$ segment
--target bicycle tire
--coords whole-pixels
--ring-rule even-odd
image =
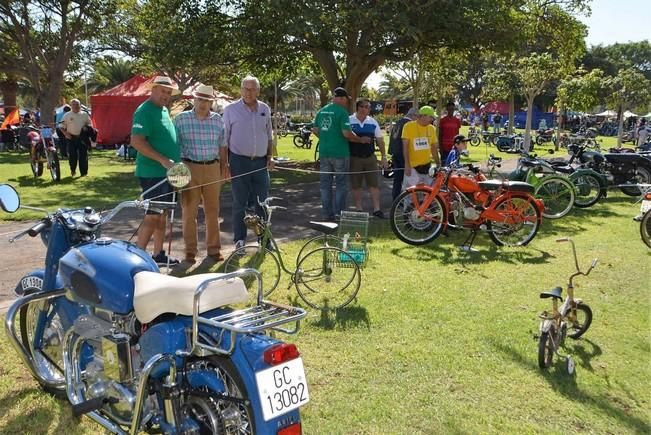
[[[588,305],[582,302],[576,303],[575,309],[577,314],[577,318],[572,319],[568,317],[568,332],[567,336],[573,339],[577,339],[581,337],[589,328],[591,324],[593,316],[591,309]],[[579,312],[585,317],[580,322],[579,320]]]
[[[497,246],[526,246],[536,235],[540,225],[540,212],[533,202],[531,197],[519,196],[512,196],[501,199],[494,205],[494,209],[499,211],[503,210],[505,214],[505,222],[487,221],[487,225],[490,237]],[[507,222],[510,220],[514,222]]]
[[[262,275],[263,295],[268,296],[277,288],[280,278],[281,267],[278,259],[274,253],[267,248],[263,248],[257,245],[246,245],[235,250],[224,262],[222,267],[224,273],[230,273],[242,268],[252,268],[258,271]],[[247,289],[257,294],[257,284],[255,278],[247,276],[244,280]]]
[[[590,207],[598,202],[601,197],[601,187],[598,177],[592,174],[587,173],[574,176],[570,175],[570,179],[573,183],[575,187],[575,200],[574,205],[580,208],[585,208]]]
[[[646,211],[640,223],[640,235],[644,243],[651,249],[651,209]]]
[[[545,208],[542,214],[545,218],[552,219],[558,219],[568,214],[571,210],[575,201],[575,192],[574,185],[566,178],[555,176],[544,177],[537,185],[534,196],[538,198],[543,199]]]
[[[417,209],[413,203],[414,197],[419,205],[429,196],[429,190],[419,187],[415,187],[414,189],[402,192],[396,199],[392,206],[389,217],[392,230],[397,237],[402,241],[411,245],[423,245],[432,241],[438,237],[443,229],[443,225],[447,222],[447,213],[444,201],[437,195],[425,211],[424,216],[419,215]]]
[[[361,283],[361,273],[358,265],[352,256],[347,252],[341,249],[333,247],[324,247],[308,252],[300,261],[294,276],[294,282],[299,295],[306,304],[313,308],[321,310],[327,310],[343,308],[354,300],[359,290]]]
[[[328,246],[333,247],[342,248],[343,244],[343,240],[336,235],[332,234],[321,234],[311,238],[302,246],[297,255],[296,262],[297,268],[300,261],[307,253],[319,248]]]
[[[538,353],[538,364],[541,369],[545,369],[551,366],[553,361],[554,352],[554,348],[553,337],[555,334],[554,328],[550,328],[548,332],[543,332],[540,336],[539,340]]]

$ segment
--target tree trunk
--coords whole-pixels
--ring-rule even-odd
[[[531,128],[533,112],[533,104],[534,96],[527,95],[527,113],[525,129],[524,146],[525,151],[528,153],[530,152],[531,136]]]
[[[620,103],[618,111],[618,120],[619,118],[618,125],[617,147],[617,148],[621,148],[622,146],[622,142],[623,126],[624,118],[623,114],[624,110],[623,104]]]
[[[509,99],[509,124],[508,133],[509,135],[513,134],[514,130],[514,95],[515,94],[511,93]]]
[[[17,107],[17,81],[15,77],[10,76],[5,80],[0,82],[0,92],[3,96],[4,105],[4,109],[5,115],[9,114],[12,111]]]
[[[557,108],[557,118],[555,132],[556,143],[555,144],[555,151],[558,151],[560,148],[560,135],[562,124],[563,115],[562,117],[563,109],[564,111],[563,106],[559,105]]]

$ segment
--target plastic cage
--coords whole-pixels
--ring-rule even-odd
[[[369,214],[365,212],[342,211],[338,231],[338,235],[343,241],[341,248],[350,254],[351,257],[340,255],[339,261],[340,265],[345,265],[346,262],[350,262],[351,258],[361,267],[365,265],[369,257],[368,242],[368,232]]]

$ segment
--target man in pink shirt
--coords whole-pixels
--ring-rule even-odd
[[[452,149],[454,144],[454,137],[458,135],[461,127],[461,121],[454,115],[455,104],[451,101],[446,104],[446,110],[447,114],[439,120],[439,126],[438,130],[439,134],[439,150],[441,158],[441,162],[445,162],[449,153]]]

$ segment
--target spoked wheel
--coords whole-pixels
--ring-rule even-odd
[[[266,297],[275,290],[280,280],[281,267],[278,259],[274,253],[268,249],[255,245],[246,245],[236,250],[224,261],[223,268],[223,273],[230,273],[242,268],[251,268],[257,270],[262,276],[263,293]],[[244,281],[248,289],[257,294],[257,283],[255,278],[251,277],[245,277]]]
[[[343,244],[343,240],[339,237],[335,235],[325,234],[321,234],[310,239],[302,246],[297,256],[296,261],[297,267],[302,258],[308,253],[316,249],[326,247],[331,247],[342,248]]]
[[[314,156],[315,166],[315,170],[319,171],[318,170],[320,169],[320,165],[319,146],[320,142],[318,140],[315,147]]]
[[[581,302],[575,305],[576,310],[574,315],[571,310],[567,318],[568,324],[568,336],[573,339],[578,339],[587,331],[591,324],[592,320],[592,312],[589,306]]]
[[[503,217],[503,221],[488,221],[489,235],[495,244],[499,246],[523,246],[527,244],[536,236],[540,223],[540,213],[534,204],[531,198],[521,197],[508,197],[499,201],[494,207]]]
[[[293,279],[300,297],[311,307],[322,310],[342,308],[352,302],[359,290],[361,283],[361,273],[358,265],[353,257],[347,252],[341,249],[332,247],[325,247],[308,252],[299,262]]]
[[[293,143],[296,147],[301,148],[303,148],[305,145],[303,138],[300,134],[299,135],[295,135],[293,138]]]
[[[20,333],[22,344],[30,353],[34,361],[35,367],[40,376],[50,381],[63,382],[64,377],[63,370],[63,362],[62,345],[65,332],[58,315],[54,312],[51,304],[35,301],[21,308],[19,315]],[[65,397],[65,391],[54,389],[42,384],[42,388],[51,394],[61,397]],[[41,337],[35,337],[35,331],[42,330]]]
[[[651,184],[651,169],[644,167],[638,167],[636,171],[636,175],[632,181],[632,184]],[[639,196],[643,193],[638,186],[632,187],[623,186],[619,189],[625,194],[631,196]]]
[[[390,214],[390,222],[392,230],[397,237],[404,242],[413,245],[422,245],[430,242],[438,237],[442,230],[446,215],[444,203],[440,197],[435,197],[426,209],[419,213],[419,208],[429,196],[430,191],[422,188],[417,187],[413,189],[403,192],[397,197],[392,206]]]
[[[471,145],[476,147],[476,146],[480,145],[480,138],[477,136],[472,136],[470,142]]]
[[[31,161],[30,162],[30,166],[34,177],[38,177],[42,176],[43,172],[43,162],[39,160],[33,160]]]
[[[61,177],[60,166],[60,162],[58,156],[56,152],[48,152],[48,165],[51,176],[53,181],[56,182],[60,181]]]
[[[545,208],[543,212],[543,216],[549,219],[556,219],[565,216],[573,207],[575,199],[575,190],[573,184],[567,179],[559,177],[545,177],[537,186],[534,196],[543,200]]]
[[[230,360],[217,357],[208,358],[189,362],[186,366],[186,373],[199,372],[210,372],[216,375],[223,384],[224,388],[223,394],[219,395],[205,388],[190,388],[187,392],[184,408],[185,412],[200,426],[199,434],[204,435],[218,434],[247,435],[255,434],[255,420],[246,388],[239,374]]]
[[[591,174],[582,174],[575,177],[570,176],[570,180],[574,183],[576,189],[576,193],[574,205],[580,208],[587,208],[597,203],[601,196],[601,186],[597,177]]]
[[[539,368],[544,369],[550,367],[553,361],[554,353],[554,341],[555,332],[552,327],[548,332],[543,332],[539,339],[538,360]]]
[[[651,247],[651,210],[648,210],[644,215],[641,221],[640,228],[640,234],[643,241],[650,249]]]

